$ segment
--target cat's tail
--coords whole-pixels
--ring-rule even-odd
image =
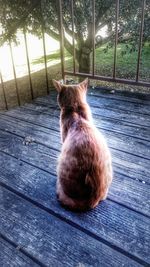
[[[60,201],[61,205],[70,210],[75,211],[83,211],[88,210],[90,209],[89,202],[88,200],[80,200],[72,198],[66,194],[65,194],[63,190],[61,190],[57,195],[58,200]]]
[[[90,186],[91,190],[91,192],[88,198],[84,199],[75,199],[65,194],[63,190],[59,191],[59,194],[58,199],[61,203],[64,206],[71,210],[76,211],[84,211],[89,210],[96,207],[100,201],[106,197],[101,194],[100,193],[100,186],[99,181],[95,180],[91,176],[87,174],[86,179],[85,181],[88,186]]]
[[[98,204],[100,201],[101,200],[105,198],[105,197],[101,189],[102,189],[102,185],[101,184],[100,179],[96,179],[96,175],[92,175],[88,174],[86,176],[85,183],[91,188],[91,192],[89,197],[88,204],[90,208],[95,208]]]

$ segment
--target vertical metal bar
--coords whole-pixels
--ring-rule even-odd
[[[117,56],[117,52],[118,36],[118,26],[119,10],[119,0],[116,0],[116,7],[115,12],[116,10],[115,19],[115,41],[114,56],[114,60],[113,73],[113,77],[115,80],[116,76],[116,68]]]
[[[48,76],[47,63],[46,54],[46,50],[45,37],[44,30],[42,26],[42,38],[43,44],[44,58],[45,70],[46,80],[47,90],[47,94],[49,94],[49,89]]]
[[[61,63],[62,75],[64,82],[65,80],[64,65],[64,35],[63,24],[62,9],[62,2],[63,1],[59,0],[59,23],[60,39],[60,49],[61,59]]]
[[[75,74],[76,72],[76,60],[75,45],[75,40],[74,25],[74,0],[71,0],[71,9],[72,23],[72,33],[73,47],[73,68]]]
[[[140,29],[139,44],[138,54],[137,65],[136,80],[137,83],[139,79],[140,60],[141,56],[142,42],[143,37],[144,21],[144,14],[145,4],[146,0],[142,0],[142,6],[141,21]]]
[[[34,98],[34,96],[32,82],[31,75],[30,64],[28,50],[27,40],[26,33],[25,29],[23,29],[24,39],[25,45],[26,55],[28,70],[29,79],[30,87],[32,101]]]
[[[4,98],[5,106],[8,111],[7,97],[6,99],[6,97],[4,85],[2,74],[0,69],[0,77],[2,89]]]
[[[92,73],[94,77],[95,73],[95,0],[93,0],[92,3],[92,20],[93,20],[92,22],[93,26],[92,33],[93,37],[92,35],[93,39],[93,53],[92,68]]]
[[[17,81],[16,73],[14,61],[13,53],[12,49],[12,45],[10,41],[9,42],[10,50],[12,63],[13,71],[15,82],[16,91],[18,104],[20,107],[21,102],[20,101],[19,91]]]

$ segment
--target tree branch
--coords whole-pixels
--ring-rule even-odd
[[[102,22],[104,23],[102,23],[98,25],[97,24],[96,31],[96,35],[98,32],[99,31],[105,26],[109,24],[110,21],[111,23],[112,19],[110,18],[105,21]]]
[[[69,26],[68,28],[66,24],[64,20],[64,24],[63,22],[65,29],[66,33],[72,37],[73,37],[73,31],[69,29]],[[77,33],[74,31],[74,36],[76,40],[78,37]]]
[[[59,34],[58,34],[49,28],[45,27],[44,30],[45,32],[57,41],[60,41],[60,37]]]
[[[105,14],[110,8],[110,6],[108,6],[108,8],[107,6],[105,10],[103,10],[103,14],[100,13],[102,12],[101,8],[99,9],[96,21],[95,22],[95,29],[97,29],[100,22],[101,20],[102,22],[102,18]],[[101,17],[101,15],[102,15],[102,16]]]
[[[110,35],[104,38],[100,39],[100,40],[97,44],[96,42],[95,48],[97,48],[103,45],[104,44],[106,44],[110,39],[113,35],[113,33],[110,34]]]
[[[58,41],[60,41],[60,35],[55,32],[49,28],[45,28],[45,32],[53,38]],[[72,55],[73,55],[73,46],[64,35],[64,45],[67,51]],[[76,55],[78,58],[78,51],[76,48]]]

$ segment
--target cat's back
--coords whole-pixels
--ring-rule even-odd
[[[100,156],[101,152],[105,153],[108,150],[106,141],[104,137],[99,130],[95,127],[93,123],[88,121],[84,119],[78,119],[70,128],[67,137],[63,145],[64,149],[68,155],[73,155],[78,158],[80,154],[84,158],[88,158],[89,161],[89,155],[93,160],[93,157],[97,157],[97,160]]]
[[[95,191],[99,190],[99,183],[103,184],[103,179],[107,180],[111,180],[110,175],[111,177],[111,160],[110,153],[105,140],[103,136],[96,128],[92,123],[85,120],[80,120],[75,123],[70,129],[63,145],[61,154],[59,160],[58,175],[61,180],[61,183],[65,186],[64,189],[67,194],[75,197],[76,195],[81,196],[89,196],[89,190],[92,190],[93,186]],[[87,181],[88,185],[87,187],[85,179],[90,179],[93,181],[94,185],[89,186],[88,180]]]

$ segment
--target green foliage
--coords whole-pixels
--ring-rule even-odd
[[[129,44],[129,48],[127,51],[125,50],[127,45],[123,44],[119,44],[117,48],[117,77],[121,77],[125,78],[134,79],[136,74],[137,60],[137,51],[130,53],[129,50],[131,46]],[[110,76],[112,75],[113,63],[114,48],[112,47],[106,52],[108,53],[104,53],[104,48],[105,50],[108,45],[107,43],[106,45],[96,49],[96,55],[95,70],[99,75]],[[142,51],[142,55],[140,65],[140,75],[141,79],[146,80],[150,79],[150,59],[149,61],[150,55],[150,43],[147,42],[143,47]],[[47,55],[47,60],[48,64],[50,62],[54,64],[60,60],[60,51],[57,51],[49,55]],[[71,56],[66,50],[65,53],[65,61],[66,69],[71,70],[72,70],[73,66],[73,61]],[[37,64],[44,63],[44,58],[43,56],[33,61],[32,64]],[[122,56],[122,50],[127,52]]]
[[[58,34],[59,32],[58,5],[58,1],[48,0],[40,0],[42,1],[34,0],[12,0],[0,0],[0,22],[2,26],[3,30],[3,37],[10,38],[14,38],[16,33],[16,29],[25,27],[28,31],[40,36],[41,30],[41,26],[45,27],[45,31],[49,26],[52,31]],[[136,0],[122,0],[120,2],[119,23],[118,28],[120,35],[120,40],[125,36],[123,35],[128,34],[131,39],[137,38],[139,28],[139,24],[141,15],[141,5],[142,1]],[[81,0],[83,1],[75,0],[74,3],[74,12],[75,30],[77,35],[76,38],[80,38],[82,41],[91,37],[87,34],[91,34],[92,14],[92,1],[88,0]],[[114,32],[115,14],[115,0],[97,0],[96,3],[95,11],[96,32],[102,27],[106,25],[108,26],[108,33]],[[63,15],[65,28],[66,32],[72,35],[71,30],[72,30],[71,21],[71,2],[72,1],[68,0],[63,1]],[[149,35],[150,29],[149,25],[150,17],[150,5],[148,0],[145,9],[145,23],[144,38],[147,39]]]
[[[126,50],[126,44],[119,44],[117,48],[117,65],[116,69],[117,73],[117,77],[132,79],[135,79],[137,66],[137,58],[138,54],[137,51],[135,51],[131,53],[130,50],[131,47],[130,44],[128,50]],[[114,48],[109,48],[108,52],[104,54],[103,49],[104,51],[105,47],[101,47],[96,50],[96,66],[95,68],[98,74],[106,76],[112,76],[113,64],[113,56]],[[145,43],[145,45],[143,46],[140,64],[140,75],[141,79],[148,80],[150,79],[150,54],[149,43]],[[123,56],[122,53],[123,51],[127,51],[126,52]]]
[[[60,59],[60,51],[56,51],[46,56],[47,63],[48,62],[53,62],[56,63],[54,62]],[[44,56],[43,56],[39,58],[38,58],[34,60],[33,60],[32,64],[37,64],[44,63]]]
[[[23,28],[27,31],[40,37],[42,28],[49,35],[57,40],[60,40],[59,25],[59,9],[58,0],[12,0],[0,0],[0,24],[2,29],[2,33],[0,39],[1,44],[9,40],[16,41],[16,31]],[[74,5],[75,39],[77,61],[80,63],[83,59],[84,54],[86,50],[87,62],[92,50],[93,39],[92,22],[92,5],[93,1],[89,0],[75,0]],[[118,28],[118,43],[123,43],[130,44],[130,48],[131,52],[136,51],[139,38],[139,34],[141,17],[142,0],[120,0]],[[115,28],[115,14],[116,0],[96,0],[95,13],[95,30],[96,34],[95,39],[96,43],[96,47],[101,47],[109,41],[109,44],[104,48],[104,53],[108,53],[109,49],[111,49],[114,44]],[[71,0],[64,0],[63,3],[62,10],[65,38],[65,47],[70,54],[73,54],[72,42],[70,40],[72,37],[72,27],[71,4]],[[143,44],[149,40],[150,32],[150,1],[146,1],[145,12],[144,34],[143,39]],[[102,37],[100,31],[105,25],[107,28],[107,33],[105,37]],[[122,56],[129,52],[127,45],[124,52],[122,52]],[[70,36],[70,38],[66,37],[66,36]],[[100,38],[97,37],[98,34]]]

